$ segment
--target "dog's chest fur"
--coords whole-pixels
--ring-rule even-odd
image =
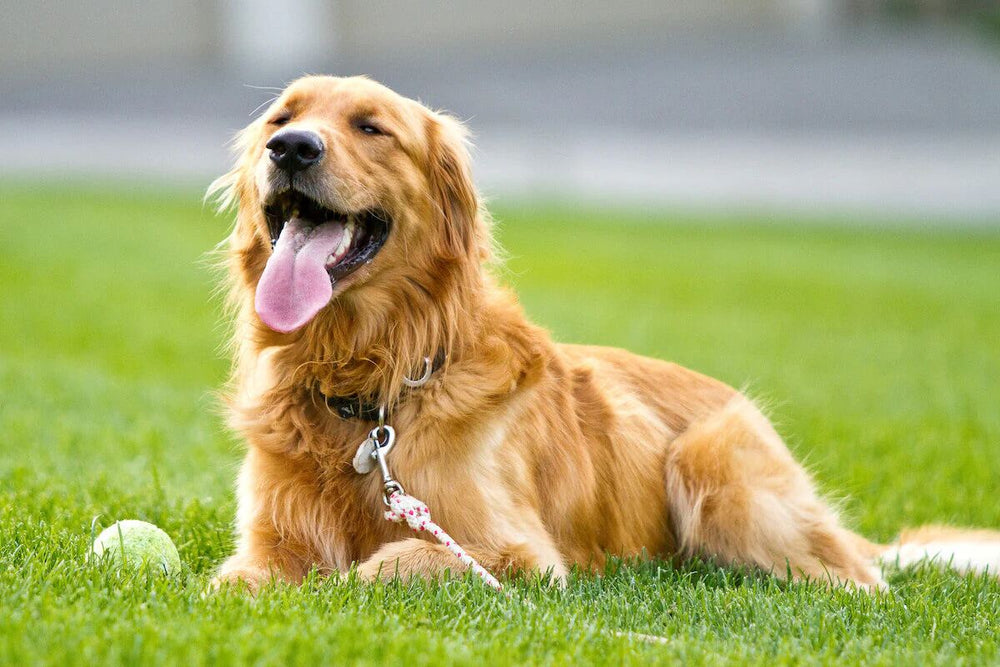
[[[231,407],[232,421],[250,445],[240,483],[240,504],[248,516],[270,516],[287,548],[324,570],[347,570],[353,562],[364,560],[382,545],[411,535],[405,526],[385,521],[381,476],[377,469],[361,475],[353,466],[353,457],[373,425],[366,421],[339,418],[308,393],[295,389],[277,397],[274,390],[259,393],[253,399]],[[409,491],[433,507],[435,519],[447,525],[457,539],[473,538],[468,526],[482,526],[489,518],[478,485],[495,483],[481,478],[490,462],[481,461],[482,447],[503,436],[493,431],[488,437],[452,438],[414,416],[416,409],[410,406],[393,422],[398,438],[388,460],[393,473]]]

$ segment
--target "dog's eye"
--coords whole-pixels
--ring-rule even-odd
[[[269,121],[270,125],[278,126],[279,127],[287,124],[291,119],[291,113],[285,112],[276,116]]]
[[[355,124],[358,130],[365,134],[372,135],[382,135],[386,134],[383,130],[376,125],[367,121],[362,121]]]

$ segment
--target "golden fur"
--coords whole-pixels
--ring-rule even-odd
[[[235,317],[234,362],[228,405],[231,425],[249,445],[239,480],[238,547],[220,570],[219,581],[244,581],[253,589],[272,575],[296,583],[312,568],[331,573],[356,566],[364,578],[390,574],[435,576],[462,566],[442,547],[382,518],[381,480],[377,473],[358,475],[350,462],[372,423],[341,419],[327,409],[322,395],[358,395],[387,404],[399,439],[389,459],[397,480],[429,506],[435,519],[490,570],[545,570],[562,579],[571,565],[600,569],[607,555],[700,556],[762,568],[780,577],[810,577],[868,588],[884,585],[873,559],[882,550],[844,528],[760,411],[732,387],[678,366],[615,349],[558,344],[526,319],[515,298],[493,276],[490,221],[472,184],[463,128],[455,121],[364,78],[307,77],[292,84],[264,115],[239,135],[239,163],[213,187],[239,210],[228,248],[231,297]],[[313,321],[291,335],[267,329],[254,312],[254,291],[271,250],[260,198],[268,183],[267,138],[283,123],[319,132],[329,148],[316,176],[325,197],[351,212],[377,204],[392,216],[393,232],[374,261],[351,276]],[[420,372],[423,357],[445,350],[448,360],[424,388],[406,391],[401,379]],[[375,119],[386,134],[370,136],[355,130],[358,117]]]

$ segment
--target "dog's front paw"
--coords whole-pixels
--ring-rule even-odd
[[[388,567],[381,561],[375,562],[371,560],[359,564],[356,569],[356,572],[359,580],[367,582],[373,582],[379,579],[387,581],[393,579],[396,573],[395,563]]]
[[[416,538],[411,538],[387,544],[365,561],[358,565],[357,572],[360,579],[367,581],[401,579],[405,580],[417,575],[426,579],[435,579],[464,571],[466,567],[441,545],[432,544]]]
[[[272,572],[259,567],[224,564],[218,575],[210,581],[207,593],[216,593],[220,591],[230,591],[245,592],[254,597],[265,584],[272,579]]]

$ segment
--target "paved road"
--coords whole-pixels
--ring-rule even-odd
[[[342,73],[365,72],[434,107],[447,108],[468,121],[477,136],[476,169],[485,189],[497,196],[530,193],[605,200],[621,197],[688,206],[855,210],[1000,224],[1000,48],[959,33],[850,33],[809,40],[775,35],[688,36],[623,46],[561,45],[542,52],[386,54],[382,61],[328,63],[327,70]],[[46,76],[44,87],[34,79],[0,78],[0,137],[7,158],[0,162],[0,175],[89,174],[201,182],[222,171],[228,160],[223,142],[271,92],[246,85],[275,83],[179,66],[175,68]]]

